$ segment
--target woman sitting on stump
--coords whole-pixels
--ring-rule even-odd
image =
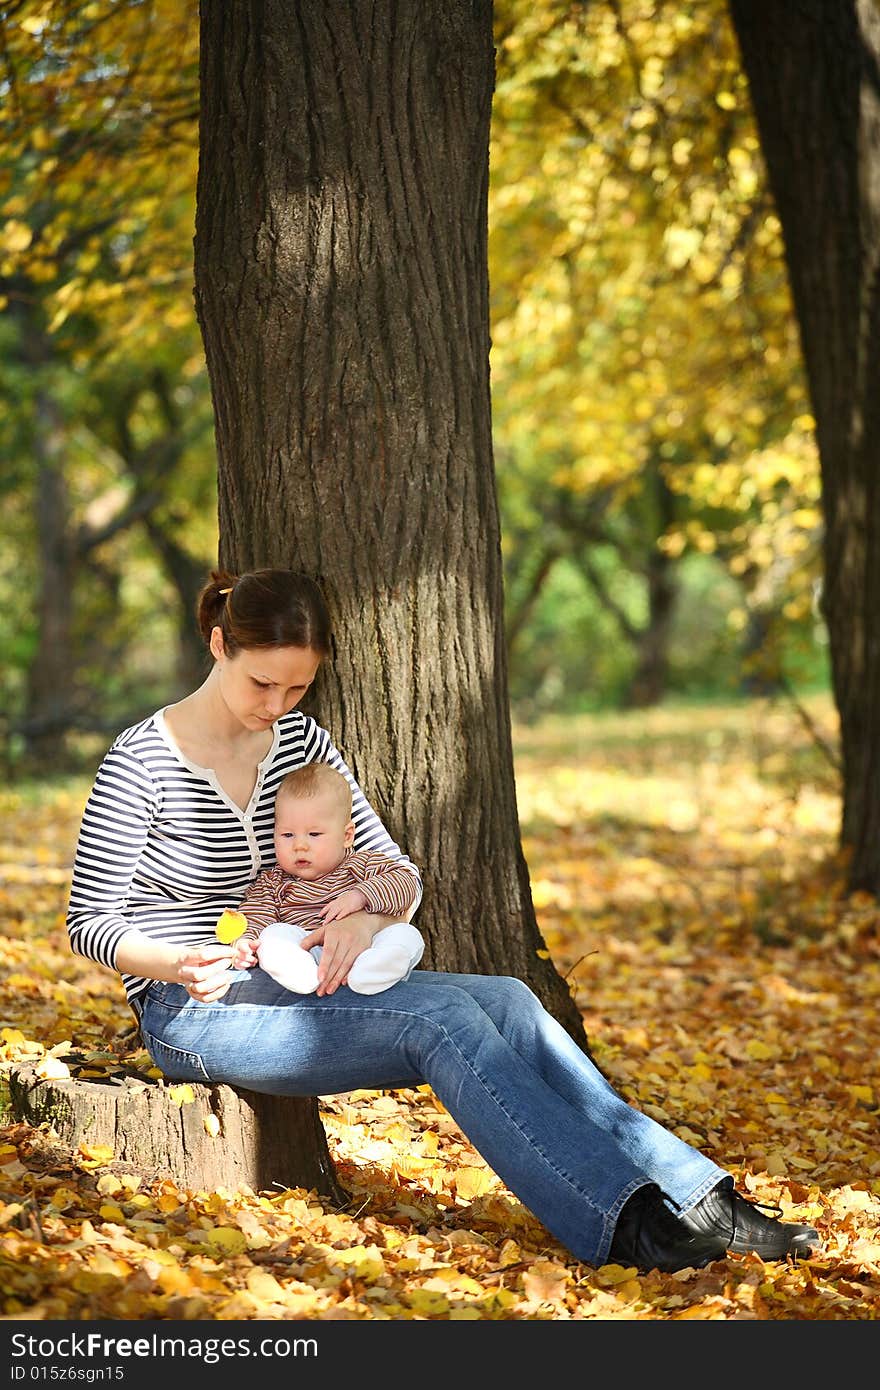
[[[524,983],[515,978],[421,970],[378,994],[356,993],[345,984],[353,964],[391,919],[365,910],[328,922],[303,938],[303,947],[322,946],[318,987],[313,993],[293,993],[259,968],[232,970],[233,947],[215,938],[217,918],[273,860],[273,812],[277,787],[288,771],[310,762],[326,762],[343,774],[351,788],[354,849],[389,854],[421,887],[418,870],[393,842],[323,727],[296,709],[330,650],[330,620],[321,592],[308,577],[283,569],[265,569],[235,577],[216,570],[199,595],[198,622],[214,663],[204,683],[184,698],[121,733],[106,754],[85,807],[74,868],[68,920],[72,949],[120,973],[149,1054],[168,1078],[297,1097],[428,1084],[497,1175],[576,1258],[596,1266],[608,1262],[666,1271],[702,1266],[731,1252],[754,1252],[766,1260],[806,1256],[819,1244],[810,1225],[781,1222],[736,1192],[731,1174],[622,1099]]]

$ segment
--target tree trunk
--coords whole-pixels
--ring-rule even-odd
[[[659,705],[666,694],[669,674],[669,648],[673,618],[678,595],[677,567],[671,557],[655,547],[646,558],[645,575],[648,604],[648,619],[638,635],[636,646],[636,665],[622,700],[622,707],[626,709],[647,709]]]
[[[494,75],[491,0],[406,0],[328,5],[322,0],[202,0],[201,143],[195,237],[196,299],[213,393],[218,451],[221,558],[234,569],[275,563],[305,570],[321,583],[334,619],[337,646],[310,707],[328,728],[393,835],[422,868],[427,889],[417,920],[428,944],[423,964],[433,969],[515,974],[529,983],[582,1047],[587,1044],[571,991],[545,959],[519,836],[508,703],[499,530],[490,420],[487,247],[488,138]]]
[[[815,419],[821,466],[825,530],[823,608],[828,628],[834,696],[840,719],[843,770],[841,846],[851,850],[850,887],[880,892],[880,489],[877,482],[880,463],[880,129],[880,12],[872,0],[803,0],[793,5],[767,5],[764,0],[729,0],[731,12],[749,82],[769,177],[785,238],[787,260]]]
[[[196,557],[179,544],[171,529],[176,519],[172,518],[169,524],[162,524],[151,514],[145,518],[145,530],[177,595],[177,643],[176,682],[182,694],[191,690],[205,679],[208,668],[204,644],[192,620],[207,567],[201,557]]]
[[[643,478],[643,494],[645,507],[650,516],[649,545],[644,566],[648,610],[646,622],[638,634],[636,645],[636,665],[622,703],[627,709],[650,708],[661,703],[666,693],[669,673],[669,651],[674,615],[679,592],[678,563],[658,543],[675,520],[677,498],[665,480],[659,458],[650,459]]]
[[[37,599],[37,643],[27,675],[26,718],[24,725],[28,755],[38,767],[57,766],[63,761],[66,734],[71,718],[75,669],[72,635],[73,611],[74,553],[68,530],[70,506],[63,462],[61,414],[59,408],[45,387],[40,388],[35,401],[33,439],[36,468],[36,517],[41,579]]]
[[[63,1144],[75,1148],[81,1143],[106,1146],[113,1150],[113,1161],[148,1177],[168,1176],[190,1191],[251,1188],[257,1191],[280,1187],[308,1187],[342,1205],[348,1196],[339,1185],[319,1118],[316,1099],[269,1096],[226,1086],[191,1085],[187,1088],[133,1078],[100,1080],[41,1080],[30,1065],[13,1066],[8,1077],[11,1108],[16,1118],[32,1125],[49,1124]]]

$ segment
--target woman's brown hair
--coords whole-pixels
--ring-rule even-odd
[[[289,570],[267,568],[235,576],[223,569],[214,570],[200,592],[197,603],[197,621],[204,640],[209,645],[214,626],[221,627],[226,655],[235,656],[240,649],[293,647],[312,650],[324,657],[330,655],[332,634],[329,614],[322,594],[316,583],[304,574]]]

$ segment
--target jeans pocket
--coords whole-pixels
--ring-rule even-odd
[[[155,1064],[167,1079],[175,1081],[190,1081],[202,1084],[212,1084],[200,1054],[182,1049],[166,1043],[144,1030],[142,1025],[141,1034],[145,1046]]]

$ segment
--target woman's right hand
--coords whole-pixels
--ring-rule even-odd
[[[218,942],[210,942],[197,947],[184,946],[178,956],[176,981],[184,986],[192,999],[202,1003],[212,1003],[222,998],[231,986],[230,969],[234,947]]]

